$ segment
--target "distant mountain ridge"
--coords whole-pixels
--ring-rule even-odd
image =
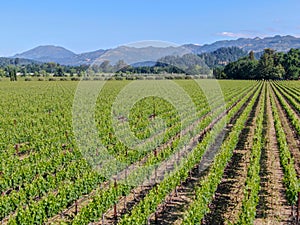
[[[183,46],[189,49],[195,54],[199,54],[207,52],[211,52],[223,47],[238,47],[248,52],[251,51],[258,52],[262,52],[266,48],[271,48],[277,51],[285,52],[292,48],[300,48],[300,38],[294,37],[289,35],[285,36],[275,35],[277,36],[272,37],[258,38],[260,37],[252,38],[240,38],[236,40],[227,40],[217,41],[211,44],[206,44],[201,46],[197,45],[189,44]]]
[[[119,60],[123,60],[128,64],[135,64],[143,62],[155,61],[163,57],[170,55],[176,56],[177,55],[182,55],[188,53],[199,54],[212,52],[224,47],[226,48],[231,47],[237,47],[246,52],[253,51],[258,53],[263,51],[266,48],[271,48],[275,50],[285,52],[292,48],[300,48],[300,38],[294,37],[289,35],[285,36],[277,35],[273,37],[259,38],[240,38],[236,40],[225,40],[203,45],[187,44],[176,47],[172,46],[168,47],[153,47],[153,46],[138,48],[126,46],[122,46],[107,50],[101,49],[95,51],[78,54],[59,46],[48,45],[40,46],[14,56],[11,58],[19,58],[28,59],[41,62],[54,62],[65,65],[75,65],[88,64],[88,65],[100,60],[108,60],[115,64]]]

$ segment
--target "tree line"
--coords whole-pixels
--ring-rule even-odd
[[[72,66],[67,66],[58,64],[53,62],[45,63],[27,63],[25,64],[19,63],[18,59],[14,59],[14,60],[9,63],[10,64],[4,64],[0,65],[0,77],[9,77],[11,81],[16,81],[17,79],[17,75],[25,77],[29,76],[42,77],[52,76],[57,77],[63,77],[67,75],[72,76],[82,76],[89,67],[88,65]]]
[[[257,60],[254,56],[254,52],[252,50],[247,57],[243,57],[236,61],[228,64],[223,68],[215,68],[214,73],[215,77],[221,79],[261,79],[270,80],[268,79],[276,80],[281,79],[290,80],[294,80],[299,79],[300,73],[300,49],[291,49],[285,53],[281,52],[277,52],[274,50],[269,48],[265,49],[261,57]]]
[[[16,81],[18,76],[28,76],[45,77],[50,76],[59,77],[70,76],[87,77],[102,73],[112,73],[116,76],[129,76],[135,74],[177,74],[196,75],[203,74],[210,75],[213,68],[213,75],[218,79],[281,79],[292,80],[299,79],[300,73],[300,49],[291,49],[285,53],[276,51],[272,49],[265,49],[264,52],[258,54],[253,52],[247,53],[236,47],[230,47],[228,48],[221,48],[213,52],[200,54],[201,55],[188,54],[181,56],[167,56],[160,59],[156,62],[142,62],[137,65],[128,65],[121,59],[113,65],[107,60],[89,65],[80,65],[76,66],[62,65],[52,62],[47,63],[27,62],[22,59],[0,59],[0,77],[9,77],[11,81]]]

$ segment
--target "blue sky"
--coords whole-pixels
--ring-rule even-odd
[[[157,40],[173,42],[178,44],[189,43],[203,44],[225,39],[235,39],[241,37],[258,37],[272,36],[276,34],[300,36],[300,0],[253,0],[249,1],[233,0],[221,1],[181,0],[97,0],[47,0],[12,0],[0,2],[0,27],[1,31],[0,40],[0,56],[9,56],[30,49],[39,45],[51,44],[62,46],[77,53],[105,48],[110,48],[131,42],[146,40]]]

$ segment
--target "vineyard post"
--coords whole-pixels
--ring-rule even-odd
[[[124,201],[124,211],[126,208],[126,196],[125,194]]]
[[[118,178],[119,173],[117,172],[118,170],[118,162],[119,161],[115,160],[116,164],[116,174]],[[115,180],[115,182],[116,182],[116,181]]]
[[[128,166],[126,166],[125,173],[125,181],[127,185],[127,174]]]
[[[148,173],[149,186],[151,186],[151,177],[149,169],[147,173]]]
[[[156,109],[156,107],[155,103],[154,96],[152,96],[153,108],[153,114],[155,120]]]
[[[117,211],[116,202],[114,205],[114,219],[117,220]]]
[[[155,165],[155,185],[157,182],[157,165]]]
[[[78,201],[76,199],[75,204],[75,215],[79,214],[78,213]]]
[[[117,206],[115,202],[114,207],[114,217],[116,221],[117,218]],[[114,182],[114,188],[117,189],[117,182],[115,177]]]
[[[300,203],[300,192],[298,192],[298,198],[297,211],[297,224],[299,224],[299,217]]]
[[[294,219],[294,205],[292,205],[291,208],[291,215],[293,221]]]

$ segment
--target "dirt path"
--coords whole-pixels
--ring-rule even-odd
[[[209,165],[210,165],[214,155],[217,153],[223,141],[224,132],[219,135],[219,136],[214,144],[212,148],[210,148],[204,156],[199,165],[195,166],[191,172],[188,178],[178,187],[173,191],[165,198],[164,202],[160,204],[157,208],[156,214],[152,215],[149,220],[149,224],[158,224],[162,225],[171,224],[180,224],[181,219],[184,213],[189,205],[194,199],[195,194],[194,193],[195,187],[199,185],[200,180],[204,178],[207,174],[209,170]],[[229,133],[229,130],[225,131]]]
[[[297,133],[290,122],[289,123],[288,117],[282,106],[280,104],[274,93],[272,91],[272,93],[275,98],[276,107],[277,107],[282,126],[286,135],[288,145],[291,153],[294,159],[295,163],[295,169],[299,179],[300,173],[300,147],[299,138],[297,135]]]
[[[282,97],[285,101],[290,107],[294,112],[294,114],[298,119],[299,121],[300,119],[300,114],[299,110],[296,109],[290,101],[284,94],[285,90],[283,90],[281,86],[281,88],[278,88],[278,86],[273,84],[273,86],[271,87],[278,89],[276,90],[280,93]],[[294,102],[295,100],[296,102],[300,100],[294,98]],[[287,95],[290,95],[288,94],[290,93],[286,92]],[[292,96],[289,97],[293,98]]]
[[[260,200],[257,209],[257,214],[256,219],[254,222],[255,225],[270,224],[274,225],[281,224],[290,224],[290,217],[291,209],[286,200],[285,193],[285,188],[283,182],[283,177],[284,177],[282,169],[280,165],[280,161],[275,129],[274,124],[271,107],[269,94],[267,94],[266,109],[267,124],[265,124],[266,141],[265,146],[262,151],[261,162],[261,189],[259,194]]]
[[[225,169],[222,181],[218,187],[216,192],[215,197],[210,206],[210,213],[207,214],[203,220],[203,224],[207,225],[214,224],[218,225],[232,223],[236,222],[242,205],[244,186],[247,176],[247,171],[249,164],[249,159],[251,154],[251,150],[253,143],[253,137],[255,130],[256,125],[255,120],[259,112],[259,107],[257,107],[259,103],[259,98],[258,98],[240,135],[238,144],[236,148],[233,153],[232,159]]]

